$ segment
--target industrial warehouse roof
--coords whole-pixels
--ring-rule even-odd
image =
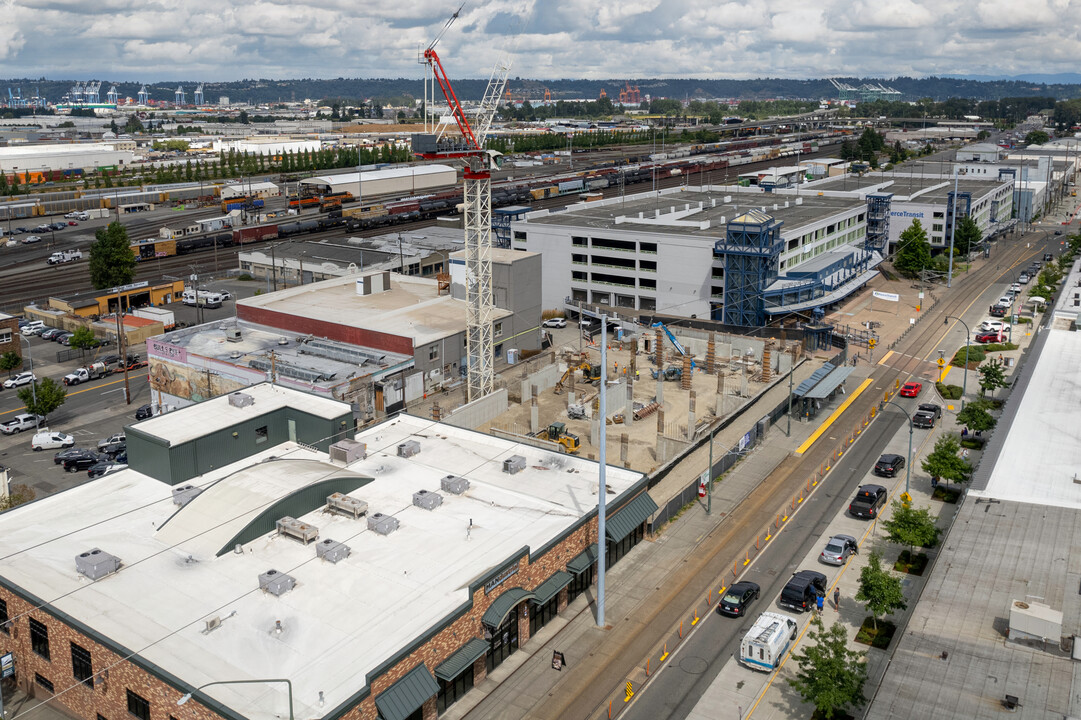
[[[231,404],[228,395],[219,396],[185,408],[183,412],[166,413],[138,423],[137,427],[139,431],[175,446],[232,426],[256,414],[261,415],[287,406],[321,418],[334,419],[351,411],[348,404],[311,394],[278,387],[270,383],[261,383],[244,389],[243,394],[250,396],[254,401],[251,406],[237,407]]]
[[[436,279],[400,275],[390,273],[390,289],[365,295],[357,295],[356,280],[364,275],[353,275],[295,287],[273,293],[237,301],[238,311],[243,318],[245,308],[261,309],[277,313],[410,338],[415,347],[457,335],[466,331],[466,302],[439,293]],[[510,316],[510,311],[494,308],[492,318],[497,320]]]
[[[799,228],[859,208],[865,208],[865,201],[854,197],[824,197],[802,192],[798,197],[737,190],[731,186],[711,191],[678,188],[656,194],[647,193],[621,198],[617,197],[573,205],[561,212],[538,211],[525,216],[530,225],[553,225],[625,232],[689,235],[712,239],[724,237],[726,224],[751,210],[763,212],[783,222],[782,235],[799,234]]]
[[[345,466],[331,464],[325,454],[287,442],[191,481],[205,491],[182,509],[173,504],[172,487],[127,469],[0,515],[0,577],[21,592],[50,604],[121,653],[136,653],[135,661],[174,678],[178,686],[196,686],[222,678],[285,677],[292,679],[297,719],[327,716],[365,687],[369,677],[470,603],[472,590],[516,561],[523,549],[537,554],[594,513],[598,480],[597,463],[405,415],[360,432],[356,438],[367,445],[367,458]],[[268,532],[244,543],[240,551],[216,555],[220,539],[250,521],[250,514],[283,496],[334,477],[372,478],[349,494],[368,503],[369,511],[398,519],[400,527],[387,536],[368,530],[366,520],[314,511],[294,517],[318,530],[318,541],[307,544]],[[219,685],[201,691],[241,715],[258,720],[276,720],[287,706],[285,686]],[[121,570],[93,582],[76,572],[75,556],[96,547],[121,559]],[[616,507],[645,483],[642,475],[610,466],[607,475],[609,507]],[[442,477],[452,474],[466,478],[471,486],[460,496],[442,490],[442,504],[431,511],[414,506],[411,499],[417,490],[440,491]],[[272,568],[295,579],[295,587],[279,596],[260,591],[259,576]],[[352,553],[336,563],[317,559],[316,546],[327,538],[347,545]],[[162,418],[181,428],[207,420],[197,407],[180,409]],[[513,475],[503,472],[503,461],[514,454],[525,457],[525,468]],[[420,453],[407,458],[397,455],[399,443],[419,441]],[[501,593],[521,585],[513,576],[501,585]],[[218,628],[205,633],[207,620],[221,618]]]
[[[448,172],[456,172],[452,166],[434,164],[430,164],[383,169],[363,172],[363,179],[365,183],[384,180],[436,174]],[[300,180],[300,184],[319,185],[342,185],[350,183],[357,183],[361,177],[361,173],[344,173],[338,174],[311,177]]]
[[[841,191],[865,195],[872,192],[892,193],[894,202],[910,202],[936,204],[945,204],[949,194],[954,188],[952,165],[944,165],[936,175],[880,173],[872,173],[861,176],[847,175],[823,179],[800,186],[801,195],[813,195],[820,191]],[[961,175],[958,179],[958,191],[971,193],[976,199],[1003,185],[996,179],[975,179]]]

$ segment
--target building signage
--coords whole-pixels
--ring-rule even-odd
[[[150,284],[147,280],[135,283],[112,288],[105,294],[113,294],[146,287]]]
[[[486,595],[517,573],[519,568],[517,562],[513,565],[506,568],[484,584],[484,588]]]
[[[750,446],[751,442],[751,434],[749,431],[740,438],[738,445],[738,451],[742,451],[746,449]]]
[[[899,302],[899,294],[879,291],[873,291],[873,297],[876,298],[893,302]]]
[[[897,210],[891,210],[891,217],[905,218],[924,219],[925,217],[925,212],[916,212]]]
[[[15,672],[14,665],[14,657],[12,653],[8,652],[0,656],[0,679],[14,676]]]
[[[186,349],[169,343],[154,339],[147,340],[147,355],[157,357],[164,359],[175,361],[182,364],[187,362],[187,353]]]
[[[552,668],[558,671],[562,671],[562,667],[566,665],[565,658],[563,653],[559,651],[553,651],[552,664]]]

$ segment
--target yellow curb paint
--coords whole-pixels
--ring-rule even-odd
[[[854,391],[850,395],[796,451],[796,454],[802,455],[810,448],[855,400],[866,388],[873,384],[873,380],[868,378]]]

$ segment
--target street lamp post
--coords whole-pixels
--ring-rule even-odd
[[[231,684],[272,683],[286,683],[288,687],[289,711],[289,720],[294,720],[293,697],[291,680],[283,678],[269,678],[267,679],[251,679],[220,681],[216,681],[204,684],[185,694],[178,699],[176,705],[182,706],[192,699],[193,694],[207,687],[216,685]]]
[[[949,325],[948,320],[952,318],[963,325],[966,330],[966,339],[965,362],[963,380],[963,391],[961,399],[961,410],[964,410],[965,398],[967,391],[967,369],[969,358],[969,349],[971,341],[971,333],[967,324],[963,320],[956,316],[946,315],[944,318],[944,325]]]
[[[958,171],[955,167],[954,174],[955,183],[954,192],[952,198],[952,209],[950,231],[950,245],[948,263],[948,267],[947,288],[952,287],[954,241],[956,225],[958,221],[957,212],[958,180]]]
[[[38,413],[36,411],[36,378],[35,376],[31,382],[32,397],[35,405],[35,412],[31,413],[34,415],[36,431],[40,430],[39,417]],[[32,347],[28,338],[20,332],[19,335],[21,340],[26,342],[27,346],[27,355],[29,362],[30,371],[33,375]]]
[[[906,478],[905,493],[908,497],[910,488],[910,480],[912,457],[912,447],[914,427],[911,414],[897,403],[891,400],[886,400],[884,404],[893,405],[903,413],[907,419],[909,424],[909,432],[908,451],[906,461]]]

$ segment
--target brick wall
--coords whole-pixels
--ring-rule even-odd
[[[284,313],[263,308],[237,304],[237,316],[241,319],[269,327],[305,334],[310,334],[349,344],[412,356],[414,355],[413,340],[408,337],[386,333]]]
[[[9,352],[14,352],[21,357],[22,344],[17,318],[11,317],[12,318],[0,319],[0,355]]]

